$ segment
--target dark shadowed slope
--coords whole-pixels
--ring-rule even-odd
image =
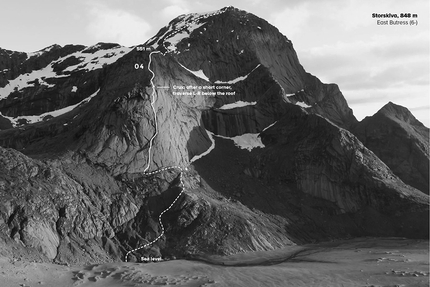
[[[374,116],[364,118],[353,130],[354,134],[362,141],[365,146],[371,150],[390,167],[390,169],[406,183],[418,189],[427,194],[429,193],[429,129],[416,119],[407,108],[395,104],[390,102],[378,111]]]

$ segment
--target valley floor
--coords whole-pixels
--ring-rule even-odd
[[[351,240],[309,245],[274,251],[249,253],[226,257],[211,257],[199,258],[198,261],[176,260],[157,263],[110,263],[99,265],[70,267],[44,263],[32,263],[21,261],[15,261],[5,257],[0,257],[0,286],[9,287],[17,286],[70,287],[89,287],[134,286],[138,287],[163,285],[178,286],[331,286],[339,286],[429,286],[429,241],[392,238],[361,238]]]

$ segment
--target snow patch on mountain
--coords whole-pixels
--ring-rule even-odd
[[[268,129],[277,123],[277,121],[274,122],[262,130],[263,131],[267,130]]]
[[[313,107],[309,105],[304,102],[299,101],[298,100],[295,104],[304,108],[308,108]]]
[[[211,146],[204,152],[199,155],[195,155],[190,161],[190,163],[191,163],[205,156],[211,152],[215,147],[215,141],[213,136],[215,135],[211,132],[207,130],[206,131],[206,132],[208,136],[211,141]]]
[[[22,120],[26,120],[26,124],[29,124],[39,122],[44,120],[47,116],[56,117],[64,114],[71,111],[80,105],[88,103],[93,98],[97,95],[100,90],[99,88],[97,91],[88,97],[84,99],[78,103],[58,110],[47,112],[40,115],[21,116],[15,117],[11,117],[5,116],[0,113],[0,115],[9,120],[10,120],[11,123],[13,127],[19,126]]]
[[[25,54],[27,54],[27,58],[30,58],[36,56],[40,56],[45,53],[50,51],[56,47],[59,47],[59,45],[54,45],[56,44],[52,45],[38,51],[27,53]]]
[[[34,87],[36,83],[45,86],[49,88],[55,86],[47,83],[45,80],[47,78],[55,78],[68,77],[68,75],[58,75],[54,72],[51,64],[42,69],[33,71],[29,73],[23,74],[12,80],[10,80],[8,84],[4,87],[0,89],[0,100],[6,98],[14,91],[19,91],[25,88],[30,87]]]
[[[250,151],[255,148],[263,148],[265,147],[261,140],[258,133],[248,133],[238,136],[232,137],[228,137],[217,135],[207,130],[206,131],[208,136],[211,141],[211,146],[204,152],[198,155],[196,155],[190,160],[190,164],[191,163],[205,156],[211,152],[215,147],[215,143],[214,136],[225,139],[232,140],[237,147]]]
[[[180,66],[197,77],[209,82],[209,78],[204,74],[203,70],[193,71],[189,69],[180,63],[178,62]]]
[[[108,65],[114,63],[132,50],[132,48],[119,46],[110,49],[102,50],[98,50],[93,53],[84,52],[89,49],[81,51],[76,52],[64,58],[60,58],[59,60],[55,61],[55,63],[60,63],[70,57],[74,57],[80,60],[80,63],[68,67],[63,71],[85,70],[89,71],[97,69],[103,68],[103,65]]]
[[[289,94],[285,94],[285,97],[289,97],[294,96],[299,93],[302,92],[304,92],[304,89],[302,89],[294,93]]]
[[[302,101],[297,101],[293,98],[294,99],[289,99],[290,97],[297,96],[295,95],[301,92],[304,92],[304,89],[302,89],[294,93],[290,94],[285,94],[284,96],[284,100],[287,102],[292,103],[299,106],[304,108],[308,108],[313,107],[309,105]]]
[[[32,71],[28,73],[19,75],[18,77],[12,80],[4,87],[0,89],[0,100],[7,98],[12,92],[21,90],[30,87],[34,87],[38,85],[44,86],[48,88],[54,87],[54,85],[47,83],[46,79],[70,77],[68,75],[60,75],[55,72],[53,66],[61,63],[70,57],[74,57],[80,60],[80,63],[65,68],[62,72],[69,72],[81,70],[85,70],[89,71],[102,68],[106,65],[112,64],[132,50],[131,48],[118,46],[110,49],[100,50],[95,51],[92,53],[88,53],[89,48],[96,50],[97,46],[91,46],[82,51],[79,51],[58,59],[58,60],[52,62],[47,66],[41,69]],[[56,46],[54,45],[34,53],[34,55],[39,55],[48,51],[49,51]]]
[[[92,51],[99,50],[106,50],[114,48],[120,48],[121,46],[122,45],[111,43],[106,43],[100,42],[96,44],[91,46],[86,47],[83,51],[91,51],[90,54]],[[105,45],[108,44],[108,46]]]
[[[170,45],[166,48],[170,51],[176,51],[176,46],[179,42],[185,38],[188,38],[192,32],[207,23],[195,24],[197,23],[192,23],[186,27],[176,32],[173,32],[171,36],[166,37],[164,41],[170,43]],[[169,31],[165,33],[172,32],[170,31]]]
[[[265,146],[262,142],[260,136],[259,138],[259,133],[246,133],[241,135],[233,137],[227,137],[218,135],[214,135],[220,138],[232,140],[236,146],[240,148],[241,149],[245,149],[249,151],[250,151],[255,148],[264,148]]]
[[[224,110],[238,108],[252,105],[256,105],[258,103],[256,102],[250,102],[238,101],[233,103],[222,105],[224,106],[222,106],[218,108]]]
[[[218,80],[213,83],[220,84],[234,84],[241,81],[246,80],[250,74],[256,70],[257,68],[261,66],[261,64],[258,64],[252,71],[247,74],[248,75],[238,77],[235,79],[228,81],[220,81]]]
[[[148,40],[145,44],[151,46],[156,49],[160,43],[159,42],[160,38],[165,43],[169,42],[169,45],[165,46],[168,52],[177,52],[177,44],[184,39],[189,37],[193,31],[201,27],[207,23],[203,20],[212,16],[224,13],[228,9],[223,7],[223,9],[211,12],[203,13],[193,13],[181,15],[169,23],[166,30],[162,35],[158,36],[156,35]]]

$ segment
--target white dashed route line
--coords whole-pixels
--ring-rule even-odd
[[[153,175],[165,171],[176,169],[180,170],[179,177],[180,175],[180,181],[181,191],[167,209],[163,210],[160,214],[158,218],[159,223],[161,227],[161,233],[153,240],[145,244],[138,247],[127,252],[125,256],[125,262],[127,262],[129,254],[139,250],[147,247],[153,244],[159,240],[164,234],[165,230],[164,226],[162,222],[162,217],[166,212],[170,210],[179,198],[185,191],[184,187],[184,183],[182,177],[182,172],[188,169],[179,166],[175,166],[165,167],[155,171],[147,172],[150,166],[153,143],[155,138],[158,134],[158,129],[157,114],[154,106],[156,99],[156,90],[153,81],[155,77],[155,73],[151,70],[150,66],[152,62],[152,54],[156,53],[160,53],[164,55],[161,51],[152,51],[149,55],[148,69],[152,75],[150,80],[152,89],[152,98],[151,105],[154,115],[154,123],[155,131],[149,142],[147,167],[144,170],[144,175]],[[193,20],[194,24],[195,23],[202,18],[205,18],[226,12],[221,10],[214,13],[200,16]],[[172,36],[171,34],[169,38],[189,27],[192,24],[190,23],[178,31],[174,31]]]
[[[148,156],[148,160],[146,168],[144,170],[144,175],[148,176],[174,169],[180,170],[179,174],[181,191],[174,200],[169,206],[169,207],[162,211],[158,217],[158,220],[161,227],[161,233],[153,240],[145,244],[138,247],[127,252],[125,256],[125,262],[127,262],[129,254],[139,250],[147,247],[153,244],[159,240],[164,234],[165,230],[164,226],[162,222],[162,217],[166,212],[170,210],[179,198],[185,191],[184,187],[184,183],[182,177],[182,172],[188,169],[178,166],[173,166],[161,168],[155,171],[147,172],[150,166],[151,160],[151,151],[153,146],[153,142],[155,138],[158,134],[158,130],[157,115],[154,105],[156,98],[155,86],[153,81],[155,74],[150,68],[152,61],[152,54],[157,53],[162,53],[159,51],[154,51],[149,54],[148,70],[153,74],[150,80],[152,89],[152,98],[151,105],[154,115],[154,121],[155,131],[149,142]]]
[[[179,198],[184,192],[185,190],[183,181],[182,176],[182,171],[187,170],[186,167],[184,170],[182,167],[176,166],[171,166],[173,167],[168,167],[152,172],[146,174],[148,175],[155,174],[166,170],[175,169],[179,169],[180,171],[180,186],[182,189],[180,193],[178,195],[170,205],[169,207],[162,211],[158,217],[158,220],[161,227],[161,233],[153,240],[148,243],[147,243],[127,252],[125,256],[125,262],[128,262],[128,258],[129,254],[139,250],[147,247],[153,244],[159,240],[164,234],[165,230],[164,226],[162,222],[162,218],[163,214],[170,210]]]

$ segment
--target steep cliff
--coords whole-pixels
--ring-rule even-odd
[[[192,71],[200,71],[212,83],[233,85],[234,94],[217,96],[214,109],[204,111],[203,122],[208,129],[224,136],[234,136],[246,132],[251,133],[260,132],[263,128],[277,120],[281,111],[277,111],[279,101],[283,101],[302,104],[311,112],[320,114],[342,127],[349,127],[357,122],[337,86],[333,84],[323,84],[315,77],[305,72],[299,61],[291,41],[266,21],[251,14],[232,7],[228,7],[212,14],[192,14],[178,17],[146,43],[157,49],[171,51],[177,60]],[[243,116],[241,112],[231,111],[227,112],[218,110],[223,105],[238,102],[236,101],[256,102],[255,109],[246,111]],[[242,118],[251,116],[255,122],[252,126],[240,126],[240,124],[250,122]]]
[[[309,241],[315,237],[324,238],[355,236],[387,236],[426,237],[428,232],[428,196],[405,184],[378,158],[369,150],[351,133],[334,125],[319,115],[308,114],[299,107],[288,104],[288,112],[278,122],[261,133],[261,139],[265,147],[255,149],[250,152],[240,151],[231,143],[217,142],[213,152],[195,163],[196,169],[215,189],[222,190],[225,196],[230,196],[246,205],[267,213],[279,215],[288,221],[285,232],[294,238],[297,229],[301,232],[295,242],[305,238]],[[297,218],[309,220],[314,226],[300,226]]]
[[[325,119],[317,115],[308,115],[297,111],[290,114],[261,134],[262,140],[266,147],[262,155],[256,160],[255,167],[261,169],[260,176],[270,181],[275,180],[289,180],[295,182],[298,190],[333,203],[336,207],[331,211],[337,214],[347,214],[352,217],[357,227],[365,232],[385,234],[391,236],[425,236],[427,219],[425,215],[428,209],[428,197],[417,190],[405,184],[374,154],[369,150],[354,136],[349,132],[333,125]],[[409,222],[414,221],[420,226],[412,227]]]
[[[429,193],[429,164],[430,160],[429,149],[429,129],[426,127],[413,116],[408,109],[390,102],[383,107],[374,116],[364,118],[353,130],[354,133],[366,147],[373,151],[376,155],[388,165],[392,171],[406,183],[418,189],[427,194]]]

